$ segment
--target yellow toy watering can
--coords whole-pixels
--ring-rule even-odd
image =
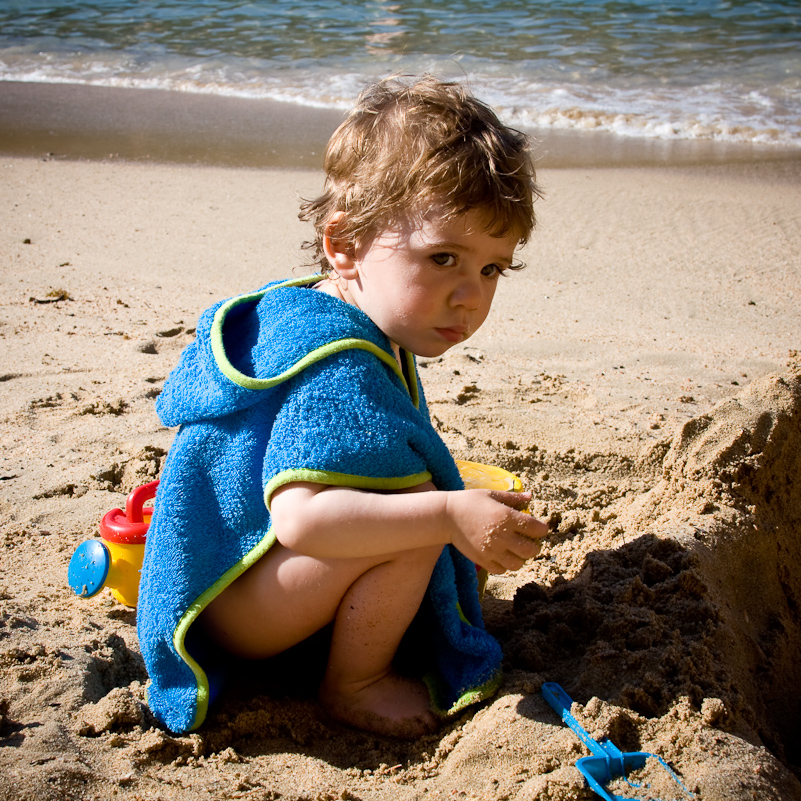
[[[133,607],[137,606],[140,574],[144,553],[146,534],[152,514],[152,505],[146,507],[145,503],[154,499],[159,481],[153,481],[132,491],[126,500],[126,510],[112,509],[102,519],[99,526],[101,538],[84,541],[74,552],[68,568],[68,583],[75,593],[84,598],[94,597],[106,586],[110,588],[114,597],[126,606]]]
[[[127,607],[136,607],[138,599],[139,581],[144,553],[146,534],[152,514],[152,505],[144,505],[155,497],[159,481],[153,481],[132,491],[126,500],[126,510],[112,509],[102,519],[99,526],[101,539],[88,540],[79,545],[71,558],[68,570],[68,583],[75,593],[83,598],[94,598],[105,587],[110,588],[113,596]],[[522,484],[516,476],[500,468],[462,460],[455,460],[467,490],[479,488],[517,492],[522,491]],[[486,579],[485,571],[479,571],[481,590]]]

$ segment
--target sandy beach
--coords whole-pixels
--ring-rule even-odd
[[[316,704],[310,660],[249,667],[238,687],[228,689],[198,733],[176,737],[157,726],[143,703],[146,679],[135,634],[135,612],[104,594],[82,601],[66,586],[67,563],[79,542],[97,536],[98,521],[135,487],[157,478],[174,432],[160,426],[152,403],[207,305],[274,279],[307,272],[299,246],[309,232],[296,218],[299,197],[314,195],[322,184],[319,170],[178,165],[0,155],[0,444],[0,800],[241,799],[400,801],[439,799],[589,801],[576,761],[588,753],[541,697],[542,682],[559,682],[576,702],[573,711],[594,737],[608,736],[621,750],[654,752],[669,762],[698,801],[801,799],[801,741],[798,734],[801,577],[801,166],[797,159],[637,167],[542,164],[538,230],[522,254],[528,268],[503,280],[489,321],[471,341],[420,365],[432,416],[455,457],[504,466],[535,492],[532,508],[552,529],[542,555],[518,572],[490,579],[484,603],[486,622],[505,650],[505,681],[497,697],[444,723],[440,732],[415,742],[377,738],[330,723]]]

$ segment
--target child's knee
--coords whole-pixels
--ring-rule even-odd
[[[406,569],[430,576],[443,550],[443,546],[439,545],[419,548],[403,552],[399,555],[399,559],[403,562]]]

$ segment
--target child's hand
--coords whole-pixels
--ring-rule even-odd
[[[455,528],[451,542],[461,553],[489,572],[496,574],[520,569],[525,562],[539,554],[541,547],[539,540],[549,532],[546,524],[519,510],[531,500],[531,494],[474,489],[447,493],[447,512]]]

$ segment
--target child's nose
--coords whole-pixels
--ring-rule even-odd
[[[480,279],[465,275],[461,276],[451,296],[452,305],[457,306],[462,306],[472,310],[476,309],[480,305],[481,297],[481,288]]]

